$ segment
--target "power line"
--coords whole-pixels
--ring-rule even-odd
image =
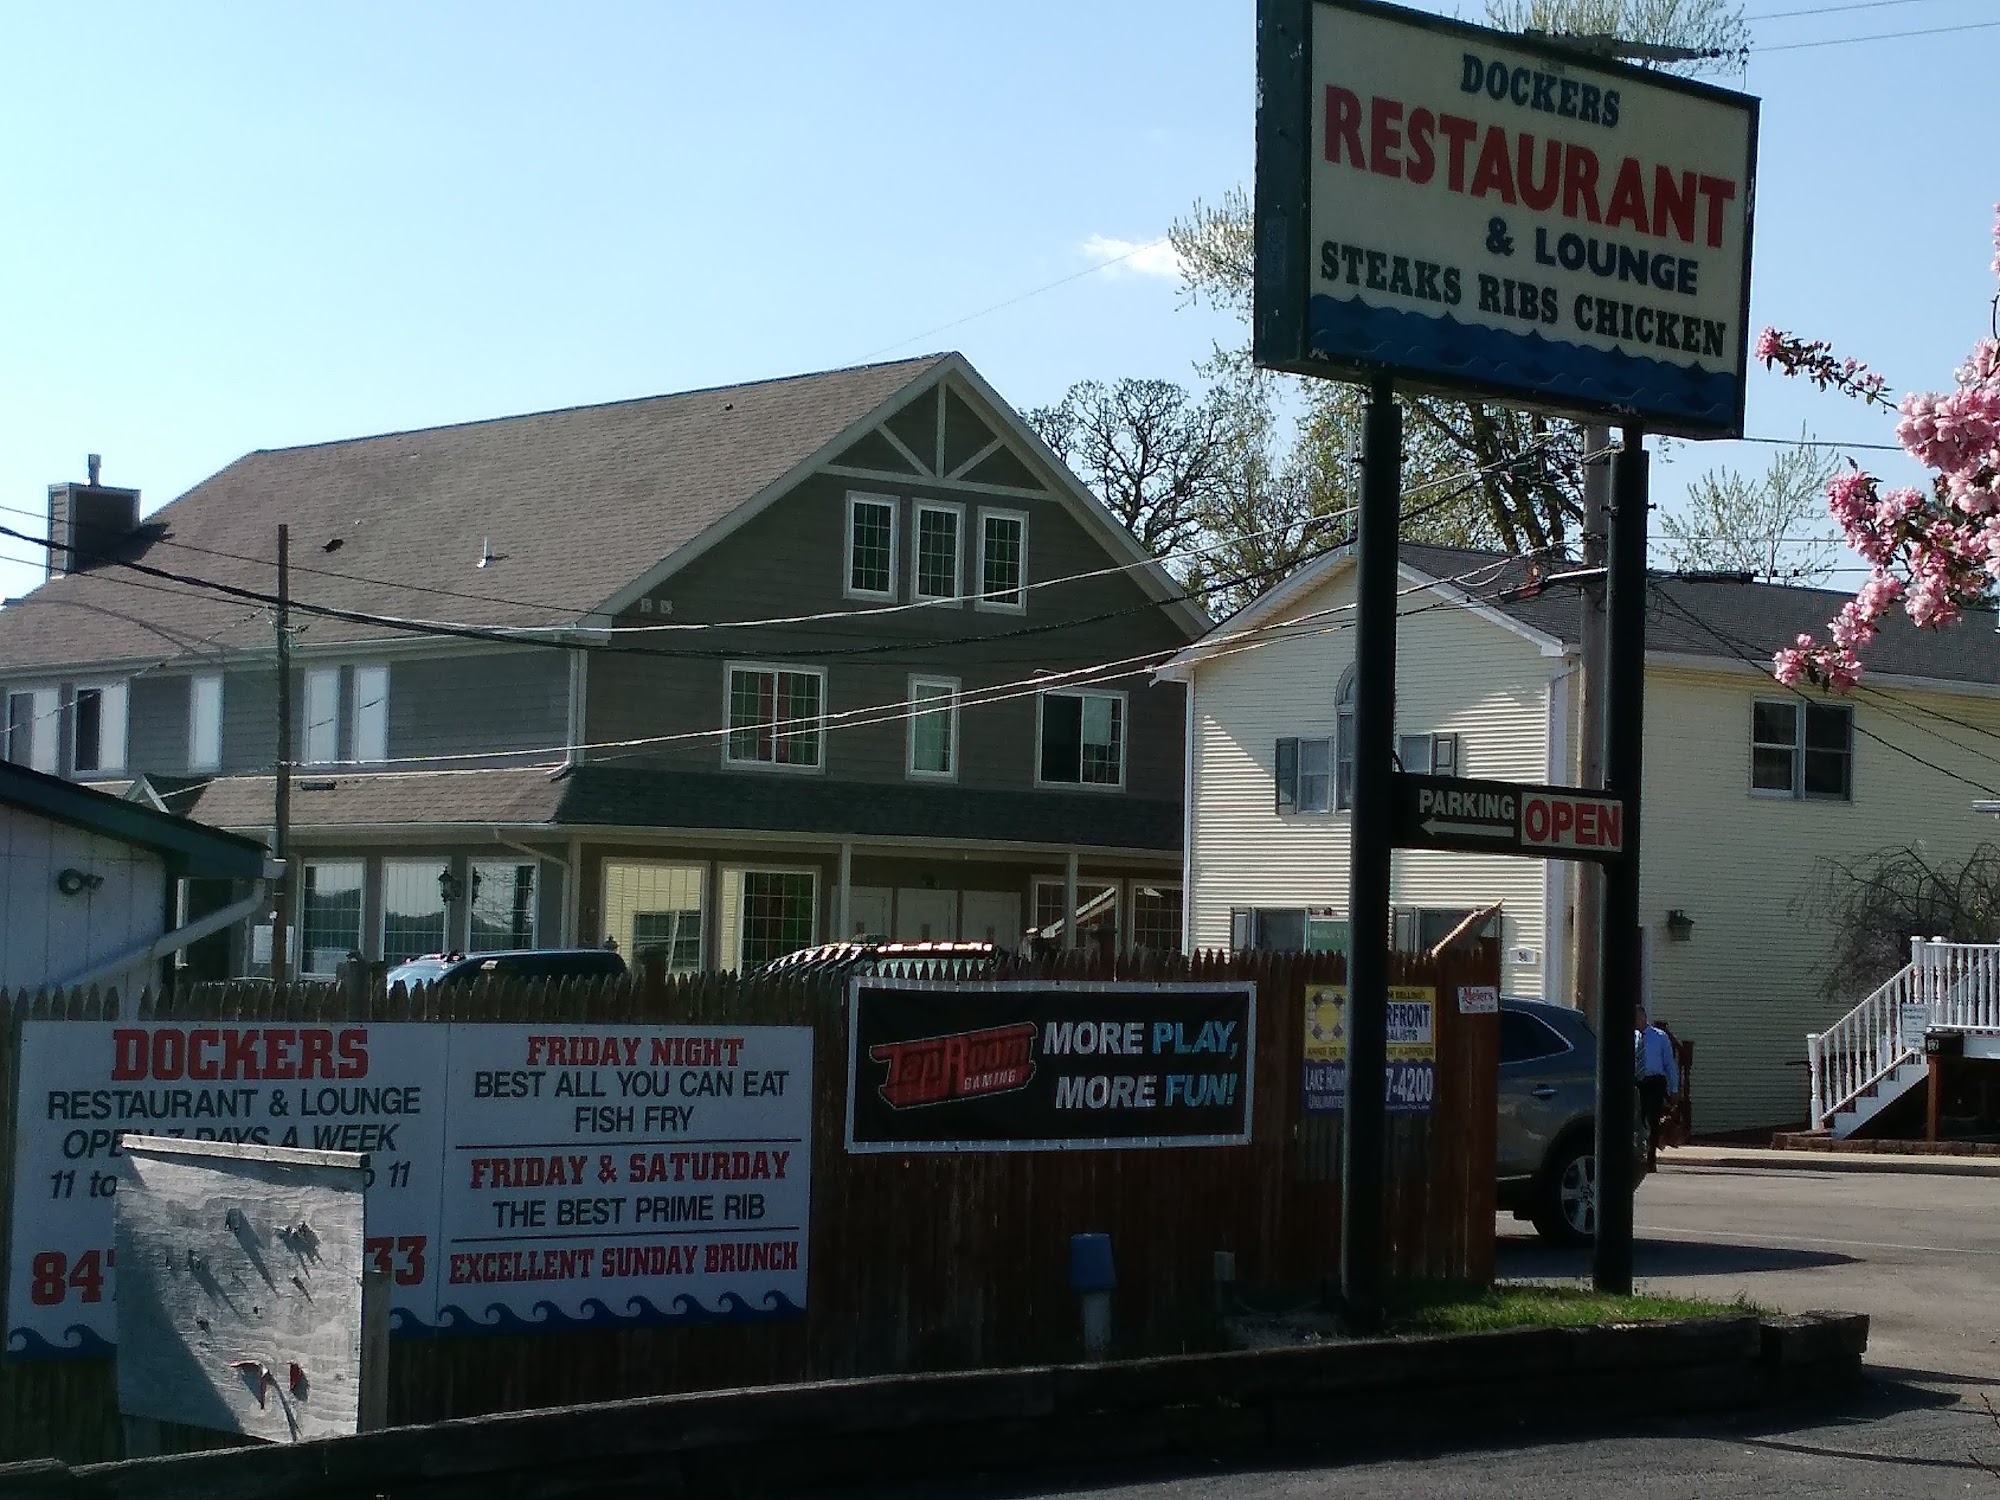
[[[1756,53],[1766,53],[1875,42],[1886,40],[1934,36],[2000,27],[2000,21],[1968,23],[1932,28],[1782,44],[1753,48]]]
[[[1810,704],[1817,701],[1795,686],[1779,682],[1767,661],[1758,660],[1745,652],[1758,649],[1727,634],[1683,605],[1654,581],[1652,588],[1655,595],[1662,603],[1722,644],[1729,653],[1781,686],[1803,702]],[[2000,790],[1940,766],[1924,757],[1869,730],[1857,721],[1849,720],[1853,731],[1918,764],[1947,779],[1994,797],[2000,797]],[[1923,728],[1883,708],[1886,716],[1910,727]]]
[[[1743,17],[1747,21],[1779,20],[1806,17],[1814,17],[1846,12],[1886,8],[1917,3],[1933,3],[1933,0],[1854,0],[1850,3],[1760,14]]]
[[[880,355],[958,327],[1070,283],[1098,273],[1129,260],[1142,253],[1168,243],[1167,236],[1161,236],[1089,267],[1033,288],[969,314],[880,347],[860,357],[855,363],[866,363]]]
[[[753,725],[691,730],[622,740],[541,746],[509,751],[473,751],[440,755],[392,757],[356,764],[370,774],[444,774],[446,762],[522,758],[596,752],[595,765],[626,758],[661,746],[715,740],[746,732],[784,736],[905,722],[940,710],[935,702],[913,699],[894,700],[835,712],[765,721]],[[1060,673],[1040,673],[959,693],[950,706],[953,711],[984,707],[1050,692],[1072,691],[1138,676],[1190,647],[1172,646],[1099,662]],[[1355,610],[1351,601],[1300,617],[1204,638],[1205,662],[1285,640],[1310,638],[1352,629],[1356,622],[1315,623]],[[1455,577],[1413,585],[1399,592],[1399,598],[1429,590],[1440,584],[1457,585],[1500,570],[1519,559],[1513,556],[1487,560]],[[1440,609],[1463,607],[1459,600],[1445,599],[1397,615],[1399,621]],[[1512,590],[1504,589],[1487,596],[1471,595],[1473,602],[1498,602]],[[421,766],[426,770],[384,773],[375,768],[400,765]],[[523,766],[482,768],[528,770],[545,768],[532,762]],[[336,773],[341,763],[332,763],[322,769]]]

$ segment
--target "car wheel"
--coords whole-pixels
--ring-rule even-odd
[[[1597,1226],[1597,1174],[1593,1144],[1580,1137],[1559,1148],[1549,1162],[1540,1183],[1533,1221],[1539,1236],[1553,1243],[1572,1247],[1588,1245],[1594,1242]]]

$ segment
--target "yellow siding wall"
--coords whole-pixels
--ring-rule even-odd
[[[1693,1103],[1697,1130],[1729,1130],[1805,1119],[1804,1037],[1846,1012],[1861,995],[1825,996],[1820,965],[1827,929],[1796,908],[1822,858],[1853,862],[1877,850],[1923,842],[1930,859],[1960,863],[1978,843],[2000,838],[1993,818],[1972,813],[1970,802],[1989,795],[1967,782],[2000,788],[2000,701],[1966,696],[1916,693],[1868,683],[1851,698],[1855,724],[1853,802],[1798,801],[1749,795],[1750,723],[1752,700],[1790,696],[1767,678],[1718,666],[1715,670],[1650,669],[1647,686],[1641,917],[1651,934],[1653,1000],[1659,1018],[1696,1045]],[[1683,908],[1696,924],[1688,942],[1669,941],[1663,923],[1669,908]],[[1980,727],[1976,730],[1925,715],[1926,708]]]
[[[1285,613],[1292,620],[1336,609],[1309,632],[1219,657],[1197,668],[1193,688],[1193,777],[1189,872],[1193,946],[1228,947],[1231,907],[1324,905],[1347,911],[1349,815],[1278,815],[1274,809],[1274,743],[1279,736],[1332,737],[1336,731],[1335,693],[1353,654],[1352,571],[1347,568]],[[1567,664],[1542,655],[1538,644],[1463,610],[1438,606],[1437,595],[1418,592],[1401,600],[1397,732],[1456,732],[1460,737],[1460,774],[1483,778],[1548,781],[1548,686]],[[1391,897],[1400,906],[1475,907],[1503,901],[1503,944],[1535,950],[1536,962],[1503,970],[1510,994],[1541,995],[1547,958],[1545,872],[1541,861],[1472,855],[1397,855]]]

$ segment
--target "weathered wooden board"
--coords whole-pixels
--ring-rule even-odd
[[[117,1386],[120,1413],[282,1442],[350,1435],[362,1429],[365,1300],[365,1154],[127,1135],[116,1202],[116,1254],[119,1268]]]

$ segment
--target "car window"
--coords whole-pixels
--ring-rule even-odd
[[[1569,1045],[1557,1032],[1533,1016],[1518,1011],[1502,1010],[1499,1019],[1500,1060],[1502,1064],[1527,1061],[1555,1055],[1569,1050]]]

